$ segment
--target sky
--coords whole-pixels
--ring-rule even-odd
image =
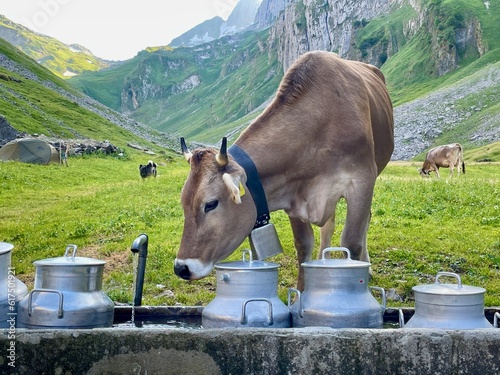
[[[0,0],[0,13],[16,23],[22,24],[32,30],[55,38],[67,44],[77,43],[87,48],[98,57],[109,60],[123,60],[133,58],[139,51],[151,46],[166,46],[173,39],[206,20],[219,16],[226,20],[239,0],[76,0]]]

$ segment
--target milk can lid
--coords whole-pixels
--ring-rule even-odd
[[[480,287],[470,286],[462,284],[459,274],[448,272],[439,272],[436,276],[435,283],[431,284],[419,285],[412,288],[415,292],[426,294],[443,295],[473,295],[485,293],[485,289]],[[439,278],[443,276],[449,276],[453,277],[457,280],[457,284],[440,283]]]
[[[213,266],[217,269],[226,270],[243,270],[241,269],[250,270],[261,270],[276,269],[280,267],[280,265],[276,263],[257,260],[253,260],[252,254],[250,250],[243,250],[242,261],[224,262],[218,263]],[[250,259],[246,260],[246,255],[248,255]]]
[[[61,257],[49,258],[32,262],[36,266],[63,266],[67,267],[74,266],[98,266],[103,265],[107,262],[105,261],[92,258],[82,257],[76,257],[76,245],[68,245],[65,252],[64,256]],[[73,249],[73,253],[68,255],[69,249]]]
[[[355,260],[351,259],[350,250],[344,247],[332,247],[326,248],[322,251],[322,259],[305,262],[300,265],[305,267],[328,268],[367,268],[372,264],[368,262]],[[326,254],[335,251],[340,251],[346,253],[346,258],[333,258],[329,259],[325,258]]]
[[[12,250],[15,247],[12,244],[4,242],[0,242],[0,254],[3,254],[8,252]]]

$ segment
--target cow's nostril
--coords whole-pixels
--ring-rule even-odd
[[[186,280],[190,280],[191,274],[187,265],[175,265],[174,268],[176,275]]]

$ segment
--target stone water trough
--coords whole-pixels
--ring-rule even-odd
[[[256,374],[416,374],[420,375],[459,374],[500,374],[500,329],[447,330],[433,329],[399,328],[370,329],[294,328],[238,328],[206,329],[183,325],[152,324],[158,316],[169,322],[185,320],[199,325],[203,307],[135,307],[134,324],[130,324],[132,307],[115,307],[115,326],[111,328],[52,330],[5,329],[0,331],[0,374],[176,374]],[[383,321],[397,322],[398,310],[387,309]],[[493,316],[500,308],[485,309],[486,318],[493,322]],[[405,319],[411,317],[412,309],[404,309]]]

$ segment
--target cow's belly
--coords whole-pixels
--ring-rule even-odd
[[[323,183],[320,185],[316,184],[304,189],[298,190],[291,202],[290,207],[284,211],[291,217],[320,226],[323,226],[332,215],[335,209],[337,201],[345,195],[346,190],[350,184],[350,179],[342,183],[336,182]]]

